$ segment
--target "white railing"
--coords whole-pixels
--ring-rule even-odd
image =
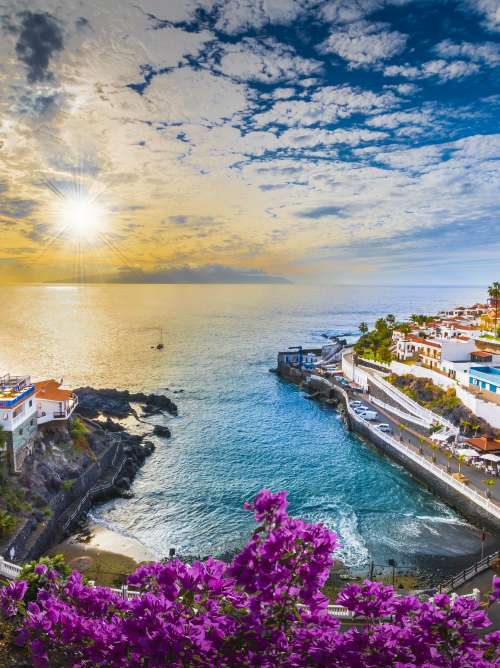
[[[454,478],[434,463],[429,461],[401,443],[388,434],[376,429],[370,422],[365,420],[354,412],[348,404],[348,409],[350,417],[361,422],[375,435],[384,440],[389,445],[416,463],[425,470],[430,472],[438,478],[463,496],[467,498],[492,516],[496,521],[500,521],[500,506]]]
[[[401,418],[411,422],[421,427],[428,428],[428,422],[422,419],[398,409],[392,405],[386,403],[376,397],[370,395],[370,402],[378,406],[386,411],[391,413]]]
[[[458,434],[458,428],[443,417],[423,407],[399,390],[389,382],[374,373],[370,373],[370,380],[403,407],[416,416],[429,422],[429,426],[434,423],[440,423],[455,434]]]
[[[2,557],[0,555],[0,576],[9,579],[16,579],[20,574],[22,570],[22,567],[7,561]]]

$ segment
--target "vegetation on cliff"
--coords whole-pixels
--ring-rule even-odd
[[[486,435],[495,436],[495,431],[489,423],[473,414],[469,409],[464,406],[457,396],[454,388],[444,389],[434,384],[430,379],[417,377],[411,374],[402,375],[390,374],[386,379],[392,384],[409,397],[424,407],[444,417],[457,426],[462,428],[465,433],[470,436],[481,433]]]
[[[366,323],[362,322],[359,327],[361,336],[354,346],[354,352],[360,357],[389,364],[393,358],[391,350],[392,340],[392,334],[397,325],[393,315],[389,314],[386,318],[381,318],[376,321],[374,329],[369,331]]]

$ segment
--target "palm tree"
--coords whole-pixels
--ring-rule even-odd
[[[395,325],[396,321],[396,319],[394,315],[392,314],[388,314],[386,318],[386,321],[389,326],[392,327]]]
[[[498,321],[499,306],[500,298],[500,282],[495,281],[488,289],[488,294],[494,309],[494,331],[493,333],[494,337],[497,337],[498,333],[497,325]]]
[[[368,333],[369,329],[367,323],[363,321],[359,325],[359,330],[362,335],[364,335]]]
[[[475,424],[471,426],[471,430],[474,432],[474,436],[477,436],[477,432],[480,430],[481,426],[479,424]]]
[[[431,445],[432,452],[433,450],[432,458],[432,462],[435,463],[436,461],[436,451],[437,451],[439,446],[437,444],[433,443]]]
[[[465,433],[467,429],[471,427],[471,422],[465,419],[464,419],[462,420],[461,421],[461,425],[463,428]]]
[[[463,455],[459,455],[458,459],[457,457],[458,463],[458,471],[460,474],[461,470],[461,464],[465,462],[466,460],[465,456]]]
[[[483,481],[486,486],[486,494],[487,498],[491,498],[491,490],[497,482],[496,479],[491,478]]]

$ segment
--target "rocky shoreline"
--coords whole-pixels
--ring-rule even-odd
[[[165,395],[134,393],[124,390],[83,387],[75,391],[79,401],[76,420],[72,425],[49,423],[39,430],[33,454],[27,460],[22,474],[7,480],[5,489],[17,498],[16,527],[12,534],[0,541],[0,552],[4,557],[17,562],[37,558],[76,528],[83,525],[88,511],[94,503],[122,496],[131,497],[130,487],[140,468],[155,449],[155,444],[147,439],[152,435],[167,438],[172,434],[167,426],[148,424],[145,418],[156,415],[177,415],[177,406]],[[131,433],[118,421],[131,417],[152,428],[141,434]],[[132,403],[140,406],[140,415]]]

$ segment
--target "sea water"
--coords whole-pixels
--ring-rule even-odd
[[[179,417],[164,416],[149,419],[169,426],[174,434],[170,440],[155,439],[157,447],[133,483],[133,500],[116,499],[94,510],[97,520],[140,540],[160,557],[173,548],[183,554],[202,555],[227,553],[241,546],[253,526],[251,516],[241,506],[263,488],[289,490],[290,512],[312,521],[321,521],[339,533],[339,557],[350,567],[364,567],[371,561],[384,566],[390,557],[408,568],[442,565],[444,570],[469,561],[481,549],[477,530],[416,481],[406,471],[346,429],[334,409],[307,399],[300,390],[268,372],[276,363],[276,352],[298,344],[320,346],[328,335],[356,336],[361,320],[373,324],[377,318],[390,312],[401,318],[413,312],[433,313],[440,309],[484,299],[486,289],[466,287],[315,287],[291,285],[89,285],[67,286],[30,285],[0,287],[3,308],[0,338],[0,371],[61,379],[70,387],[85,385],[167,393],[178,405]],[[162,330],[164,350],[155,350]]]

